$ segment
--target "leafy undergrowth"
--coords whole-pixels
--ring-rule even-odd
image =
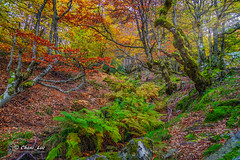
[[[86,157],[97,153],[103,155],[110,159],[117,159],[117,152],[122,149],[130,139],[143,136],[151,138],[154,142],[154,148],[155,160],[162,159],[172,148],[176,149],[176,153],[172,154],[172,159],[200,159],[217,150],[219,146],[224,144],[239,128],[240,111],[239,102],[240,97],[239,74],[233,73],[227,73],[226,77],[216,81],[203,95],[199,95],[194,88],[194,84],[186,77],[172,77],[172,80],[176,82],[178,86],[176,91],[170,96],[163,93],[165,86],[161,79],[143,83],[140,80],[121,75],[109,76],[103,73],[96,73],[88,77],[88,84],[82,89],[66,95],[49,89],[36,86],[24,93],[16,97],[2,109],[0,110],[1,122],[1,137],[6,137],[1,139],[0,151],[1,156],[7,155],[8,145],[21,143],[23,139],[25,143],[34,144],[37,136],[39,138],[36,145],[40,145],[45,140],[44,145],[48,155],[48,159],[77,159],[81,157]],[[5,71],[1,71],[2,75],[1,80],[4,85],[0,87],[2,93],[8,76]],[[224,158],[226,159],[237,154],[239,149],[236,148]],[[26,139],[25,132],[21,134],[21,131],[27,131],[35,136]],[[49,78],[57,79],[61,74],[56,73]],[[12,134],[16,129],[20,130],[17,136]],[[217,74],[214,73],[212,79],[216,78]]]
[[[202,95],[198,95],[194,89],[193,90],[183,94],[182,95],[177,92],[169,97],[169,99],[178,99],[175,97],[180,97],[181,100],[178,100],[175,110],[175,114],[170,122],[165,125],[165,128],[167,128],[172,136],[168,143],[170,144],[169,148],[176,148],[177,152],[175,156],[179,159],[200,159],[209,154],[214,152],[217,146],[223,145],[231,136],[239,130],[240,124],[239,122],[240,118],[240,96],[239,92],[240,88],[240,77],[238,73],[227,75],[221,82],[217,82]]]
[[[155,89],[149,90],[150,94],[144,96],[137,87],[140,85],[138,81],[129,80],[125,81],[123,79],[121,84],[116,82],[118,81],[107,78],[105,80],[115,92],[108,97],[113,101],[108,105],[98,110],[91,111],[86,109],[83,109],[77,112],[67,113],[69,112],[61,112],[65,117],[55,117],[54,119],[61,122],[58,132],[50,137],[46,142],[46,144],[54,147],[49,153],[47,159],[53,159],[61,157],[65,155],[67,159],[76,159],[87,154],[93,154],[102,151],[107,151],[107,147],[111,146],[120,147],[127,142],[131,139],[137,137],[142,137],[158,129],[163,128],[164,124],[160,119],[161,114],[154,110],[155,104],[148,102],[158,95],[157,88],[153,83],[146,84],[139,87],[143,91],[148,89],[148,85]]]

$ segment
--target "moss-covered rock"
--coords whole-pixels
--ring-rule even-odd
[[[210,147],[203,153],[213,153],[214,154],[212,154],[204,160],[235,160],[239,159],[239,155],[240,151],[239,149],[240,145],[240,131],[239,131],[230,139],[221,147],[221,144],[218,144],[214,146]],[[219,150],[218,151],[214,153],[212,152],[217,151],[215,150]]]
[[[128,142],[125,148],[118,154],[121,159],[132,160],[152,160],[153,156],[153,141],[150,139],[145,137],[143,138],[135,138]]]

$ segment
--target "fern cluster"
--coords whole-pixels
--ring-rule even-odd
[[[119,130],[116,123],[112,123],[103,118],[103,115],[100,110],[90,111],[86,109],[80,110],[82,111],[69,113],[64,111],[60,112],[65,116],[54,117],[54,120],[61,122],[60,129],[57,133],[51,136],[45,143],[55,146],[49,153],[47,159],[54,159],[62,154],[65,154],[67,159],[75,159],[79,158],[82,154],[82,152],[87,150],[98,151],[101,149],[103,141],[107,139],[106,135],[108,135],[111,139],[115,143],[122,139],[120,133],[119,135]]]
[[[108,84],[114,92],[112,94],[108,95],[110,100],[119,99],[123,100],[126,97],[132,97],[136,95],[139,98],[143,99],[147,102],[153,101],[155,99],[159,96],[159,92],[164,89],[159,86],[156,85],[152,82],[148,82],[141,85],[140,84],[140,80],[126,79],[124,79],[120,77],[116,77],[116,79],[112,79],[108,77],[103,80],[108,83]]]
[[[82,151],[90,151],[97,152],[101,150],[103,146],[103,140],[106,145],[109,141],[109,145],[111,143],[124,142],[134,137],[145,136],[149,132],[159,128],[163,127],[163,122],[159,120],[161,115],[157,112],[153,110],[154,106],[150,104],[146,103],[140,99],[132,98],[134,99],[125,99],[123,102],[118,99],[110,106],[97,110],[90,111],[86,109],[82,109],[81,111],[69,113],[64,111],[61,113],[65,116],[56,117],[53,119],[61,122],[60,129],[57,133],[51,136],[46,142],[50,145],[55,146],[49,153],[47,159],[54,159],[61,155],[65,155],[67,159],[76,159],[82,156]],[[139,107],[135,107],[135,103],[139,105]]]
[[[129,141],[131,138],[144,136],[157,129],[163,128],[163,123],[160,119],[160,114],[154,110],[155,105],[147,102],[145,97],[141,94],[140,90],[143,89],[147,90],[148,85],[144,86],[139,89],[136,88],[140,86],[139,81],[119,79],[116,81],[123,81],[123,83],[119,83],[109,78],[105,79],[105,81],[112,85],[112,89],[115,91],[115,95],[111,104],[98,110],[91,110],[83,109],[78,112],[69,113],[64,111],[62,112],[63,116],[53,118],[60,122],[59,131],[50,137],[46,142],[48,144],[54,147],[49,153],[47,159],[51,160],[63,156],[62,158],[73,159],[77,159],[82,156],[83,152],[95,153],[100,151],[104,151],[107,145],[113,145],[119,142],[123,143]],[[157,95],[156,90],[151,87],[151,89],[154,94],[147,95],[147,98],[154,97]],[[136,94],[137,89],[139,94]],[[155,84],[149,84],[152,86]]]
[[[143,97],[146,101],[150,101],[156,99],[159,95],[160,87],[155,85],[153,82],[149,82],[147,83],[146,83],[142,85],[138,88],[137,87],[136,93],[138,96]]]

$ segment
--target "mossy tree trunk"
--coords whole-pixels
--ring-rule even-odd
[[[182,30],[181,28],[175,26],[166,19],[166,16],[168,11],[171,7],[172,3],[172,0],[166,0],[164,4],[164,6],[160,11],[160,16],[155,22],[155,26],[160,26],[167,29],[168,30],[172,33],[174,37],[174,41],[173,43],[174,47],[178,49],[184,66],[184,70],[189,77],[194,81],[196,89],[201,93],[204,92],[208,85],[209,84],[203,76],[202,76],[198,67],[198,65],[195,60],[191,57],[191,51],[190,44],[186,36]]]
[[[171,81],[169,69],[167,67],[163,62],[160,62],[158,66],[159,66],[160,69],[162,74],[161,74],[163,77],[165,81],[166,87],[166,94],[171,95],[177,88],[177,84]]]

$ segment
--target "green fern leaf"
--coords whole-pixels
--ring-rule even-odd
[[[61,154],[63,146],[65,146],[65,143],[63,142],[59,144],[58,143],[57,147],[53,148],[49,153],[46,159],[47,160],[53,160],[58,156]]]

